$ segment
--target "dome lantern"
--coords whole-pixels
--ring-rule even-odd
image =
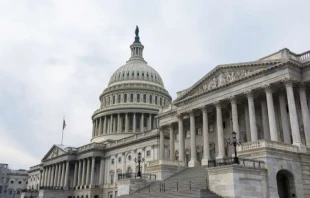
[[[135,40],[131,46],[130,44],[131,52],[131,57],[128,62],[132,60],[143,60],[144,62],[143,56],[143,52],[144,46],[141,44],[139,34],[139,29],[137,25],[136,27],[135,33],[136,37],[135,35]]]

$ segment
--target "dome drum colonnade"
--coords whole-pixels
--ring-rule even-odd
[[[198,166],[201,164],[197,161],[196,140],[196,132],[195,121],[197,112],[200,111],[199,115],[202,116],[203,150],[203,154],[202,165],[207,165],[210,159],[208,126],[208,111],[215,108],[216,122],[217,128],[218,154],[217,159],[221,159],[225,157],[224,139],[223,128],[222,109],[229,106],[232,114],[232,128],[237,134],[238,140],[240,135],[239,127],[237,102],[236,98],[240,101],[246,97],[246,101],[239,105],[244,109],[245,118],[245,122],[248,128],[246,136],[247,142],[253,142],[258,140],[258,131],[256,121],[255,104],[254,99],[259,99],[262,111],[263,126],[264,130],[263,139],[277,142],[281,141],[280,135],[276,126],[276,119],[274,102],[279,101],[281,123],[283,131],[283,143],[290,144],[297,146],[300,152],[305,152],[306,146],[310,147],[310,124],[308,121],[310,118],[305,89],[305,84],[296,82],[289,78],[285,78],[279,82],[264,85],[258,89],[246,90],[244,94],[231,96],[225,100],[217,101],[204,105],[199,108],[192,109],[187,112],[177,113],[177,123],[171,123],[167,125],[160,126],[160,147],[159,160],[164,160],[164,132],[167,127],[170,131],[170,153],[175,153],[174,142],[174,131],[173,127],[178,127],[179,137],[179,155],[178,160],[185,163],[185,137],[183,123],[184,119],[190,119],[190,144],[191,158],[188,165],[190,167]],[[300,102],[302,117],[302,121],[304,125],[305,139],[306,145],[302,144],[300,130],[298,123],[296,104]],[[293,85],[297,85],[298,92],[294,97]],[[277,94],[273,94],[275,90],[273,87],[279,88]],[[175,156],[170,154],[170,160],[175,160]],[[288,114],[286,107],[286,99],[288,107]],[[260,93],[261,97],[254,98]],[[230,105],[225,104],[228,100]],[[289,130],[291,127],[291,133]]]
[[[144,46],[142,45],[137,30],[134,43],[130,46],[131,50],[131,57],[125,64],[114,72],[110,79],[108,86],[99,97],[101,104],[100,109],[96,110],[92,117],[93,121],[92,142],[98,142],[108,140],[115,140],[126,137],[138,132],[143,132],[157,128],[157,121],[155,117],[158,113],[160,108],[170,103],[171,101],[171,97],[165,88],[162,80],[158,72],[151,67],[147,65],[147,63],[143,58],[143,52]]]

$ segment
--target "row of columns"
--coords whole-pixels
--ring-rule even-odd
[[[116,133],[129,132],[129,117],[130,117],[129,113],[125,113],[125,115],[123,118],[119,112],[116,117],[115,114],[107,115],[98,118],[94,120],[93,125],[93,137],[101,135]],[[139,114],[140,121],[140,125],[139,132],[144,132],[145,129],[144,124],[146,116],[147,118],[146,122],[147,130],[151,130],[153,124],[153,129],[156,125],[154,115],[150,114],[140,113],[132,113],[132,132],[138,132],[137,125],[137,114]],[[124,120],[125,127],[124,131],[122,130],[123,122]]]
[[[44,167],[43,170],[40,182],[40,186],[51,187],[68,187],[69,166],[69,161],[63,161],[65,162],[60,162],[55,164],[49,165]]]
[[[299,147],[301,152],[304,148],[304,145],[302,145],[298,121],[292,81],[288,79],[284,79],[283,82],[285,86],[288,104],[289,114],[289,119],[286,111],[285,96],[282,92],[278,97],[279,102],[284,141],[285,143],[290,144],[290,139],[289,122],[290,122],[292,134],[293,144]],[[264,137],[266,140],[279,141],[278,131],[276,124],[276,120],[272,89],[270,85],[265,85],[262,87],[266,95],[266,100],[261,100],[262,114],[262,120],[264,131]],[[179,148],[179,161],[185,161],[185,146],[183,120],[185,114],[189,115],[190,123],[190,131],[191,159],[188,165],[191,167],[198,165],[196,149],[196,136],[195,117],[194,112],[198,109],[194,109],[184,114],[178,114]],[[257,141],[258,137],[253,92],[251,91],[244,92],[246,93],[248,105],[245,105],[245,111],[246,131],[251,133],[247,135],[248,141]],[[213,103],[216,110],[216,117],[218,144],[218,154],[217,159],[222,159],[225,155],[223,127],[222,110],[222,106],[220,100]],[[307,146],[310,146],[310,121],[309,110],[306,98],[305,87],[302,83],[299,87],[299,92],[302,115]],[[207,165],[210,155],[209,153],[208,122],[207,106],[204,106],[199,109],[202,113],[203,149],[203,154],[202,165]],[[237,137],[239,140],[240,133],[238,121],[238,112],[237,108],[236,97],[233,96],[229,98],[231,106],[233,130],[237,133]],[[170,123],[170,159],[174,161],[174,152],[175,154],[174,142],[173,125]],[[160,127],[160,159],[164,159],[164,131],[163,127]]]

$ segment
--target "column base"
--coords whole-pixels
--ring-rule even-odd
[[[207,158],[203,158],[201,162],[202,167],[203,166],[207,166],[209,161],[209,159]]]
[[[188,167],[196,167],[200,166],[200,162],[196,160],[190,160],[188,164]]]
[[[307,149],[305,145],[301,143],[293,143],[293,145],[298,147],[298,152],[302,153],[306,153],[307,151]]]
[[[224,159],[226,157],[223,155],[218,155],[216,158],[216,160]]]

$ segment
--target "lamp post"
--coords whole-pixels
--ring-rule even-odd
[[[237,155],[237,151],[236,147],[237,145],[241,145],[241,142],[240,141],[236,139],[236,132],[232,132],[232,140],[228,139],[227,143],[230,145],[233,145],[234,147],[234,154],[235,152],[234,160],[234,164],[240,164],[239,159]]]
[[[138,162],[138,170],[137,177],[141,177],[142,176],[141,173],[141,168],[140,164],[144,162],[144,158],[141,158],[141,154],[139,151],[138,156],[139,157],[134,159],[136,160],[134,160],[137,164]]]
[[[33,198],[32,194],[33,192],[33,187],[31,190],[31,194],[30,198]]]
[[[16,190],[13,190],[13,198],[15,198]]]

